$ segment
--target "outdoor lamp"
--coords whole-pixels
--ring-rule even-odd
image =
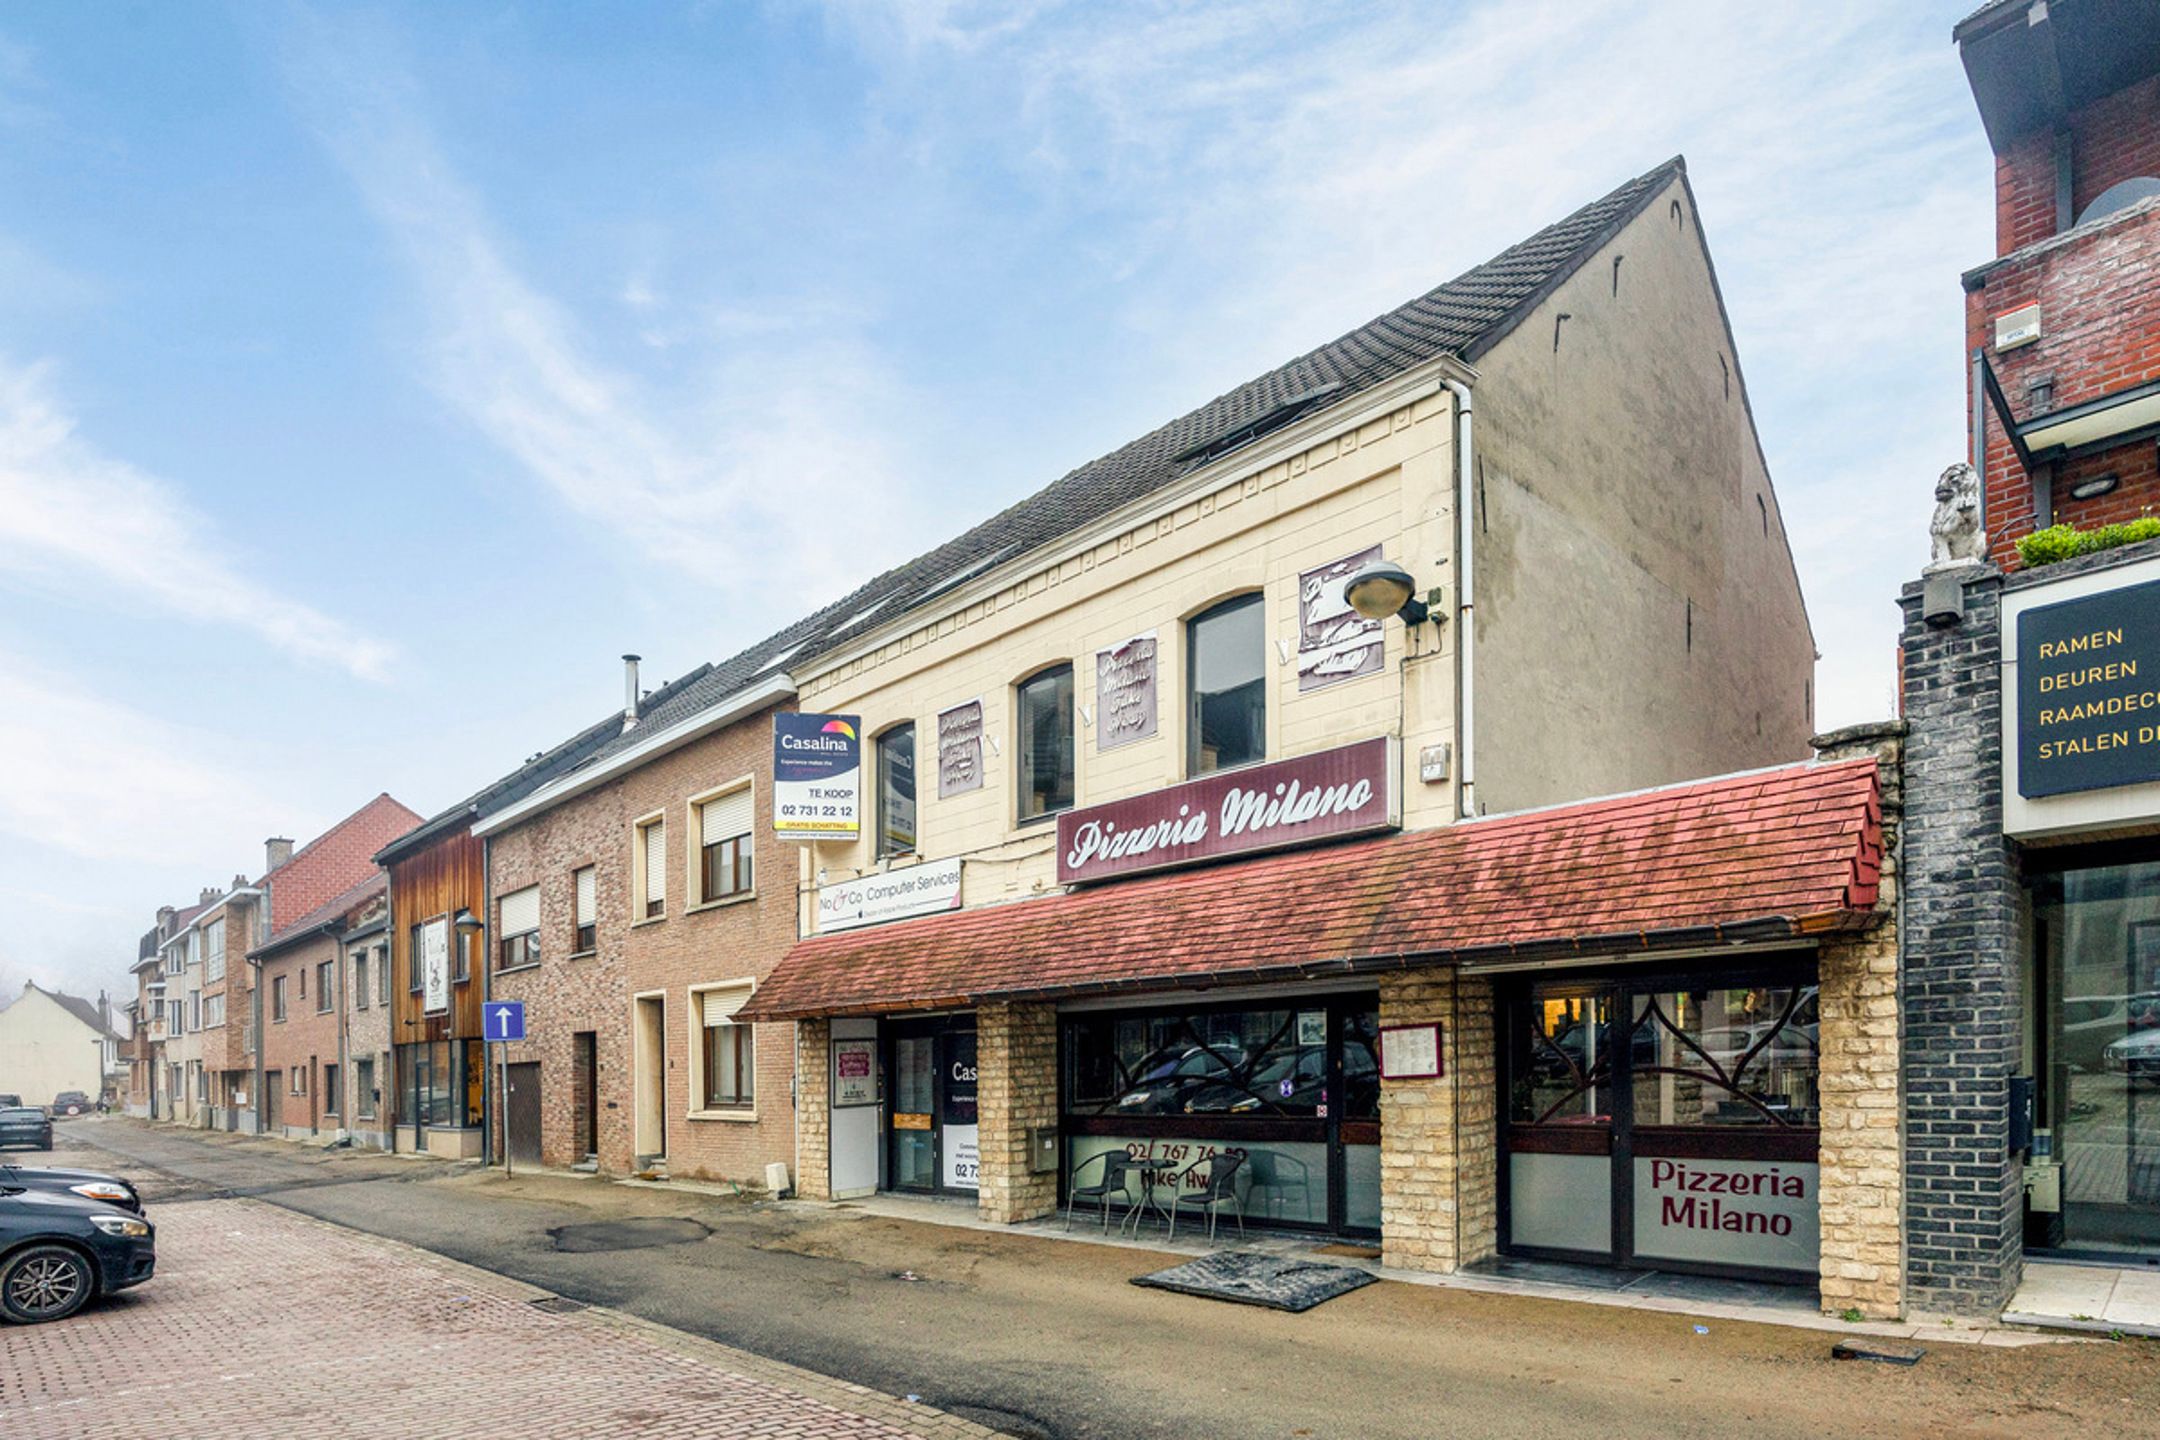
[[[454,919],[454,926],[461,936],[469,936],[479,931],[482,927],[482,921],[468,909],[460,908]]]
[[[1358,614],[1369,620],[1382,621],[1390,615],[1399,616],[1406,625],[1417,625],[1429,618],[1428,606],[1415,597],[1415,579],[1401,566],[1385,559],[1375,559],[1352,574],[1344,583],[1345,599]]]

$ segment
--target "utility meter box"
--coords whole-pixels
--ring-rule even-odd
[[[1059,1136],[1055,1126],[1032,1127],[1029,1132],[1029,1172],[1034,1174],[1053,1173],[1059,1168]]]

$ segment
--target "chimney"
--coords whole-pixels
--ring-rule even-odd
[[[275,869],[289,861],[293,853],[294,843],[290,838],[274,837],[265,840],[266,858],[266,871]]]
[[[216,887],[204,887],[199,894],[198,905],[206,905],[216,898],[220,892]]]
[[[174,907],[168,906],[160,906],[157,912],[157,934],[161,940],[170,938],[173,930],[173,924],[175,913]]]
[[[622,658],[625,664],[625,701],[623,727],[626,732],[636,726],[639,716],[640,693],[638,668],[641,657],[636,654],[624,654]]]

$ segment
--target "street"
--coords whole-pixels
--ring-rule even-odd
[[[581,1416],[565,1434],[684,1422],[682,1360],[654,1358],[652,1331],[620,1332],[604,1312],[554,1318],[483,1291],[401,1248],[371,1249],[370,1235],[773,1361],[1023,1436],[1537,1436],[1589,1432],[1685,1437],[1867,1435],[2160,1434],[2160,1367],[2148,1342],[2051,1344],[2012,1349],[1943,1342],[1913,1369],[1832,1361],[1830,1332],[1711,1320],[1699,1335],[1689,1317],[1383,1282],[1298,1316],[1139,1290],[1125,1282],[1160,1263],[1148,1253],[549,1174],[530,1175],[101,1120],[63,1125],[55,1162],[103,1166],[139,1180],[160,1233],[159,1278],[67,1327],[6,1333],[0,1433],[173,1435],[174,1382],[275,1372],[260,1384],[325,1417],[311,1374],[335,1362],[339,1402],[378,1435],[542,1433],[533,1414]],[[203,1339],[197,1361],[133,1357],[124,1335],[138,1317]],[[432,1350],[443,1329],[478,1324],[492,1332],[482,1376],[460,1346],[454,1383],[415,1380],[452,1353]],[[476,1413],[491,1377],[511,1391],[545,1375],[547,1402],[509,1427]],[[738,1430],[682,1429],[681,1434],[860,1434],[783,1410],[748,1421]],[[16,1409],[58,1382],[75,1406],[21,1422]],[[908,1412],[851,1405],[837,1385],[812,1398],[879,1417]],[[290,1409],[267,1403],[250,1412],[285,1427]],[[382,1268],[411,1271],[415,1283],[383,1284]],[[222,1308],[244,1292],[253,1308]]]

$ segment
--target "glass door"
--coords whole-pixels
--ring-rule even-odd
[[[892,1043],[893,1108],[890,1120],[891,1151],[890,1174],[893,1189],[931,1192],[938,1186],[936,1116],[937,1038],[934,1033],[897,1034]]]
[[[1612,987],[1573,984],[1534,987],[1523,1000],[1505,1008],[1512,1018],[1504,1037],[1508,1059],[1507,1154],[1504,1190],[1510,1248],[1525,1253],[1610,1255],[1614,1247],[1614,1024],[1616,997]]]

